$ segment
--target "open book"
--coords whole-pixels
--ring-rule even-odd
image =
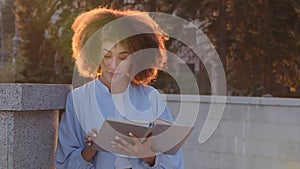
[[[138,122],[120,119],[112,118],[107,118],[104,122],[100,130],[100,132],[95,139],[92,148],[99,151],[107,151],[113,153],[125,155],[130,155],[125,152],[117,148],[112,147],[110,141],[116,141],[115,136],[121,137],[131,144],[135,144],[134,143],[129,135],[129,132],[133,133],[139,138],[140,138],[142,142],[146,141],[148,135],[152,133],[153,137],[153,142],[152,147],[153,151],[160,153],[171,154],[176,154],[187,138],[192,131],[193,127],[187,126],[182,126],[174,124],[171,122],[161,119],[157,119],[153,121],[149,122]]]

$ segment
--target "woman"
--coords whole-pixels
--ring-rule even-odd
[[[66,168],[75,169],[84,168],[107,169],[126,169],[131,168],[135,169],[152,168],[180,169],[184,167],[181,149],[176,155],[168,155],[154,152],[151,148],[153,137],[149,136],[145,142],[141,142],[133,133],[128,133],[133,140],[134,144],[127,143],[121,136],[116,136],[115,140],[111,140],[111,146],[128,152],[132,156],[121,156],[108,152],[97,151],[92,149],[93,140],[99,133],[99,129],[106,118],[111,117],[133,120],[138,120],[149,121],[155,118],[163,118],[167,120],[173,120],[164,100],[155,89],[147,85],[152,80],[156,77],[158,68],[162,68],[166,60],[165,45],[164,43],[167,38],[166,34],[160,29],[153,19],[143,12],[130,10],[122,11],[104,8],[97,8],[80,15],[76,18],[72,26],[74,33],[72,41],[73,56],[76,61],[76,65],[80,74],[84,76],[96,77],[95,79],[72,91],[68,96],[66,106],[66,111],[63,116],[60,123],[58,137],[58,143],[55,160],[55,165],[57,169]]]

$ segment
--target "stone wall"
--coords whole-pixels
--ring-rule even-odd
[[[218,127],[212,136],[203,144],[198,144],[198,137],[210,105],[210,97],[204,96],[200,96],[200,102],[194,102],[194,104],[200,104],[200,108],[198,117],[195,123],[195,128],[184,146],[185,163],[186,169],[300,169],[300,99],[273,98],[247,97],[227,97],[227,101],[222,119]],[[175,119],[180,106],[180,96],[169,95],[168,98],[168,104],[171,111],[175,113],[174,115]],[[181,98],[181,101],[189,100],[191,102],[195,96],[189,96],[188,99]]]
[[[227,101],[222,119],[218,127],[210,138],[203,144],[198,144],[198,139],[200,131],[205,120],[210,106],[210,96],[189,96],[181,97],[178,95],[167,95],[169,108],[176,119],[180,107],[180,102],[185,102],[191,105],[199,105],[200,107],[198,116],[194,124],[195,128],[186,142],[183,147],[186,169],[296,169],[300,169],[300,99],[272,98],[238,97],[227,97]],[[54,168],[53,161],[57,138],[58,114],[59,109],[64,109],[66,96],[71,89],[70,85],[25,84],[0,84],[0,169],[23,169]],[[183,111],[187,116],[190,110],[187,106]]]

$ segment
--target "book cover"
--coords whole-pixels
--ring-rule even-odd
[[[99,133],[95,139],[92,148],[99,151],[106,151],[118,154],[127,155],[131,155],[117,148],[112,147],[110,141],[115,141],[115,136],[121,137],[131,144],[134,144],[131,137],[129,136],[129,132],[133,133],[144,142],[151,132],[153,136],[153,141],[152,148],[154,152],[161,153],[172,154],[176,154],[187,138],[192,131],[193,127],[176,125],[171,122],[161,119],[157,119],[151,122],[147,122],[139,121],[139,122],[113,118],[106,119],[101,128]]]

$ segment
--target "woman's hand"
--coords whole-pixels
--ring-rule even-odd
[[[135,135],[133,133],[129,133],[129,135],[132,139],[134,143],[135,144],[131,144],[129,143],[124,139],[118,136],[115,137],[116,140],[115,141],[111,141],[112,146],[118,148],[122,149],[124,151],[145,161],[150,165],[154,165],[155,161],[155,157],[156,157],[155,153],[152,149],[153,137],[152,135],[149,136],[145,142],[141,142],[140,138],[139,138]]]
[[[97,151],[92,149],[91,150],[91,146],[95,143],[93,141],[96,137],[98,133],[99,135],[99,130],[94,128],[93,127],[92,131],[88,132],[88,133],[84,138],[85,142],[85,146],[81,153],[84,160],[86,161],[90,161],[93,157]]]

